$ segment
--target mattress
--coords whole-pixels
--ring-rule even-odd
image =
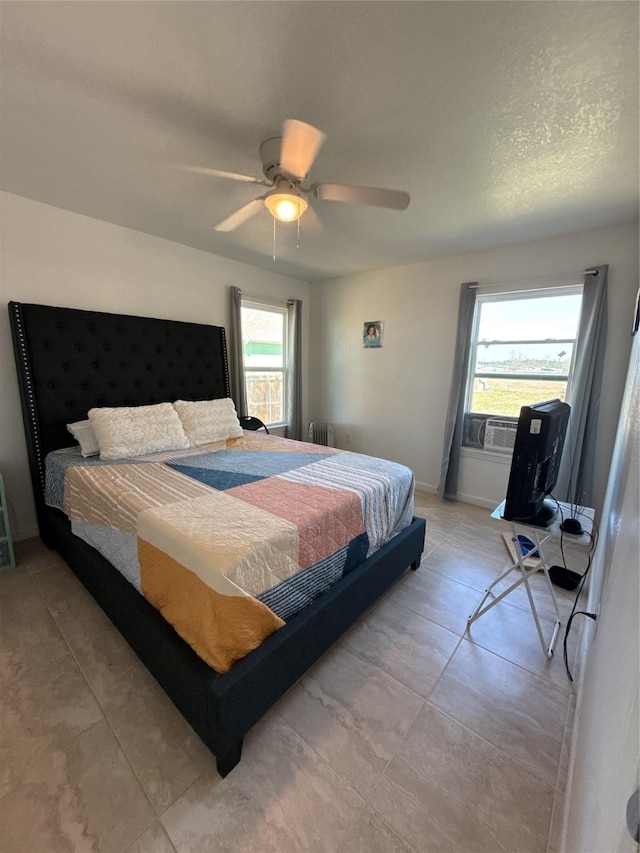
[[[414,477],[407,467],[372,457],[256,433],[246,433],[241,437],[197,448],[114,462],[82,458],[75,447],[52,452],[46,462],[46,503],[64,511],[71,520],[73,532],[102,553],[163,616],[208,664],[222,674],[296,614],[412,522]]]

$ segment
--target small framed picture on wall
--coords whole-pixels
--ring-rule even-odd
[[[365,348],[378,348],[382,347],[383,331],[383,321],[367,321],[363,323],[362,342],[362,346]]]

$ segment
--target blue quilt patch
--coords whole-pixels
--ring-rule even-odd
[[[233,451],[223,450],[217,452],[200,454],[170,460],[165,463],[171,468],[215,489],[222,491],[254,482],[320,461],[324,457],[314,453],[247,451]]]
[[[215,452],[199,454],[186,457],[176,458],[167,463],[173,467],[178,465],[201,469],[220,470],[252,475],[262,478],[277,475],[312,463],[316,463],[326,457],[313,453],[250,451],[238,451],[223,450]]]
[[[219,491],[223,491],[265,479],[265,476],[257,476],[238,472],[191,466],[169,462],[168,461],[167,465],[178,472],[190,477],[210,487]]]

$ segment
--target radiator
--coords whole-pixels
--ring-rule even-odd
[[[334,447],[334,426],[332,423],[320,422],[313,422],[309,424],[309,441],[316,444]]]

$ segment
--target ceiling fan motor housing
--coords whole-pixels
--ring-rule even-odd
[[[266,140],[260,145],[260,155],[263,166],[263,173],[269,182],[276,183],[278,178],[285,178],[290,179],[290,177],[283,172],[280,165],[280,156],[282,137],[274,137]]]

